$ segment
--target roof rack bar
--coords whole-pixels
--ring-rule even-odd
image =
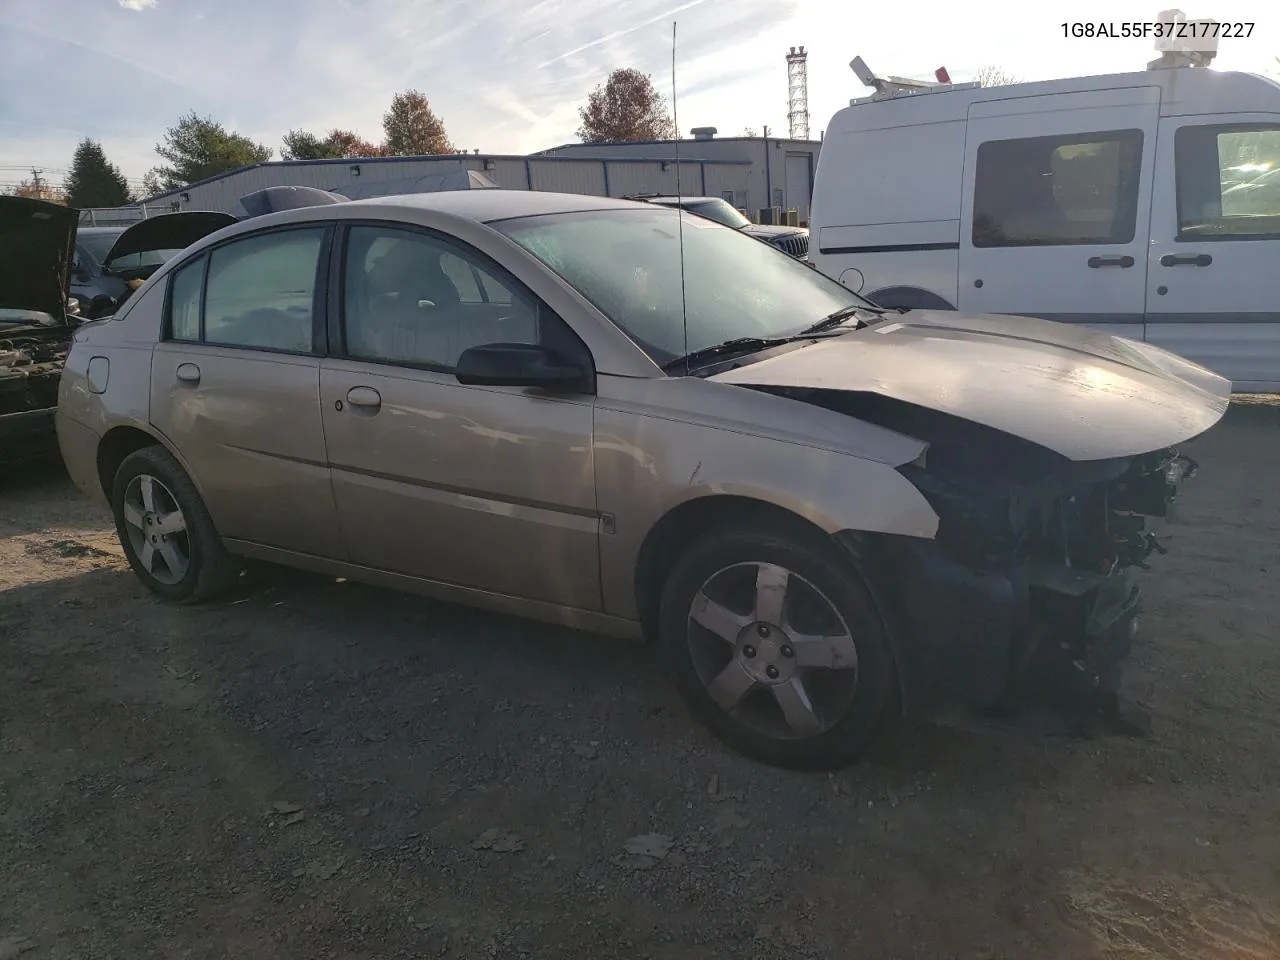
[[[882,78],[875,75],[860,56],[856,56],[850,63],[850,67],[864,85],[873,89],[873,93],[869,99],[873,101],[907,95],[969,89],[976,87],[977,83],[953,84],[939,80],[938,82],[917,80],[893,76]],[[944,68],[938,72],[940,76],[946,76]],[[856,99],[850,102],[864,102]]]

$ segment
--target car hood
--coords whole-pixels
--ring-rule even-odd
[[[786,236],[808,235],[808,229],[788,226],[765,225],[759,224],[750,224],[742,226],[741,231],[752,236],[771,239]]]
[[[70,269],[79,214],[77,210],[43,200],[6,196],[0,198],[0,307],[41,312],[61,320],[66,317]]]
[[[114,260],[130,255],[158,250],[179,250],[191,245],[209,234],[237,222],[235,217],[224,213],[209,211],[187,211],[160,215],[139,221],[121,233],[106,255],[103,262],[108,265]]]
[[[802,388],[876,394],[951,415],[1023,438],[1078,462],[1150,453],[1199,435],[1220,420],[1228,406],[1232,383],[1219,375],[1151,345],[1064,324],[1011,316],[969,316],[950,312],[912,311],[839,336],[713,375],[708,379],[742,386]]]

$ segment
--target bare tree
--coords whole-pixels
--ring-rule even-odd
[[[981,87],[990,87],[1013,84],[1021,82],[1021,78],[995,65],[987,65],[980,68],[974,75],[974,79]]]

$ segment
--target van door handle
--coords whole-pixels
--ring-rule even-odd
[[[199,367],[192,363],[180,363],[176,369],[175,374],[178,381],[184,384],[192,386],[198,385],[201,375]]]
[[[1184,265],[1191,265],[1201,267],[1209,266],[1212,262],[1212,258],[1210,254],[1180,255],[1166,254],[1160,258],[1160,264],[1165,267]]]
[[[1131,256],[1126,255],[1122,256],[1109,256],[1105,257],[1099,256],[1090,257],[1087,262],[1088,267],[1093,268],[1099,268],[1109,266],[1115,266],[1123,268],[1128,268],[1134,266],[1136,260]]]
[[[347,401],[354,411],[365,415],[372,415],[379,411],[381,404],[380,394],[374,388],[363,386],[357,386],[348,390],[346,397]]]

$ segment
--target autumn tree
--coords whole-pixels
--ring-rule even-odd
[[[156,146],[156,151],[168,164],[154,168],[152,182],[163,190],[171,190],[240,167],[267,161],[273,156],[270,149],[240,134],[227,130],[219,123],[191,112],[180,118],[177,124],[166,131],[164,141]]]
[[[80,208],[103,207],[117,207],[129,203],[130,197],[128,182],[118,167],[108,161],[100,144],[86,137],[79,144],[74,153],[70,171],[64,185],[69,205]]]
[[[443,123],[433,112],[425,95],[413,88],[395,95],[383,119],[384,139],[383,150],[386,155],[399,156],[410,156],[455,153],[455,148],[448,139]]]
[[[283,139],[282,159],[293,160],[343,159],[362,157],[375,157],[383,154],[382,148],[362,138],[352,131],[333,129],[322,138],[310,132],[301,130],[291,130]]]
[[[44,177],[40,169],[32,169],[30,178],[23,179],[18,185],[6,191],[8,195],[47,201],[66,205],[66,193],[52,184]]]
[[[590,93],[586,105],[579,108],[581,127],[576,133],[583,143],[607,143],[672,139],[675,135],[674,124],[668,112],[665,98],[654,88],[651,77],[631,68],[614,69],[605,82]]]
[[[992,87],[1019,83],[1022,79],[999,67],[992,65],[988,65],[979,69],[974,75],[974,79],[981,87]]]

